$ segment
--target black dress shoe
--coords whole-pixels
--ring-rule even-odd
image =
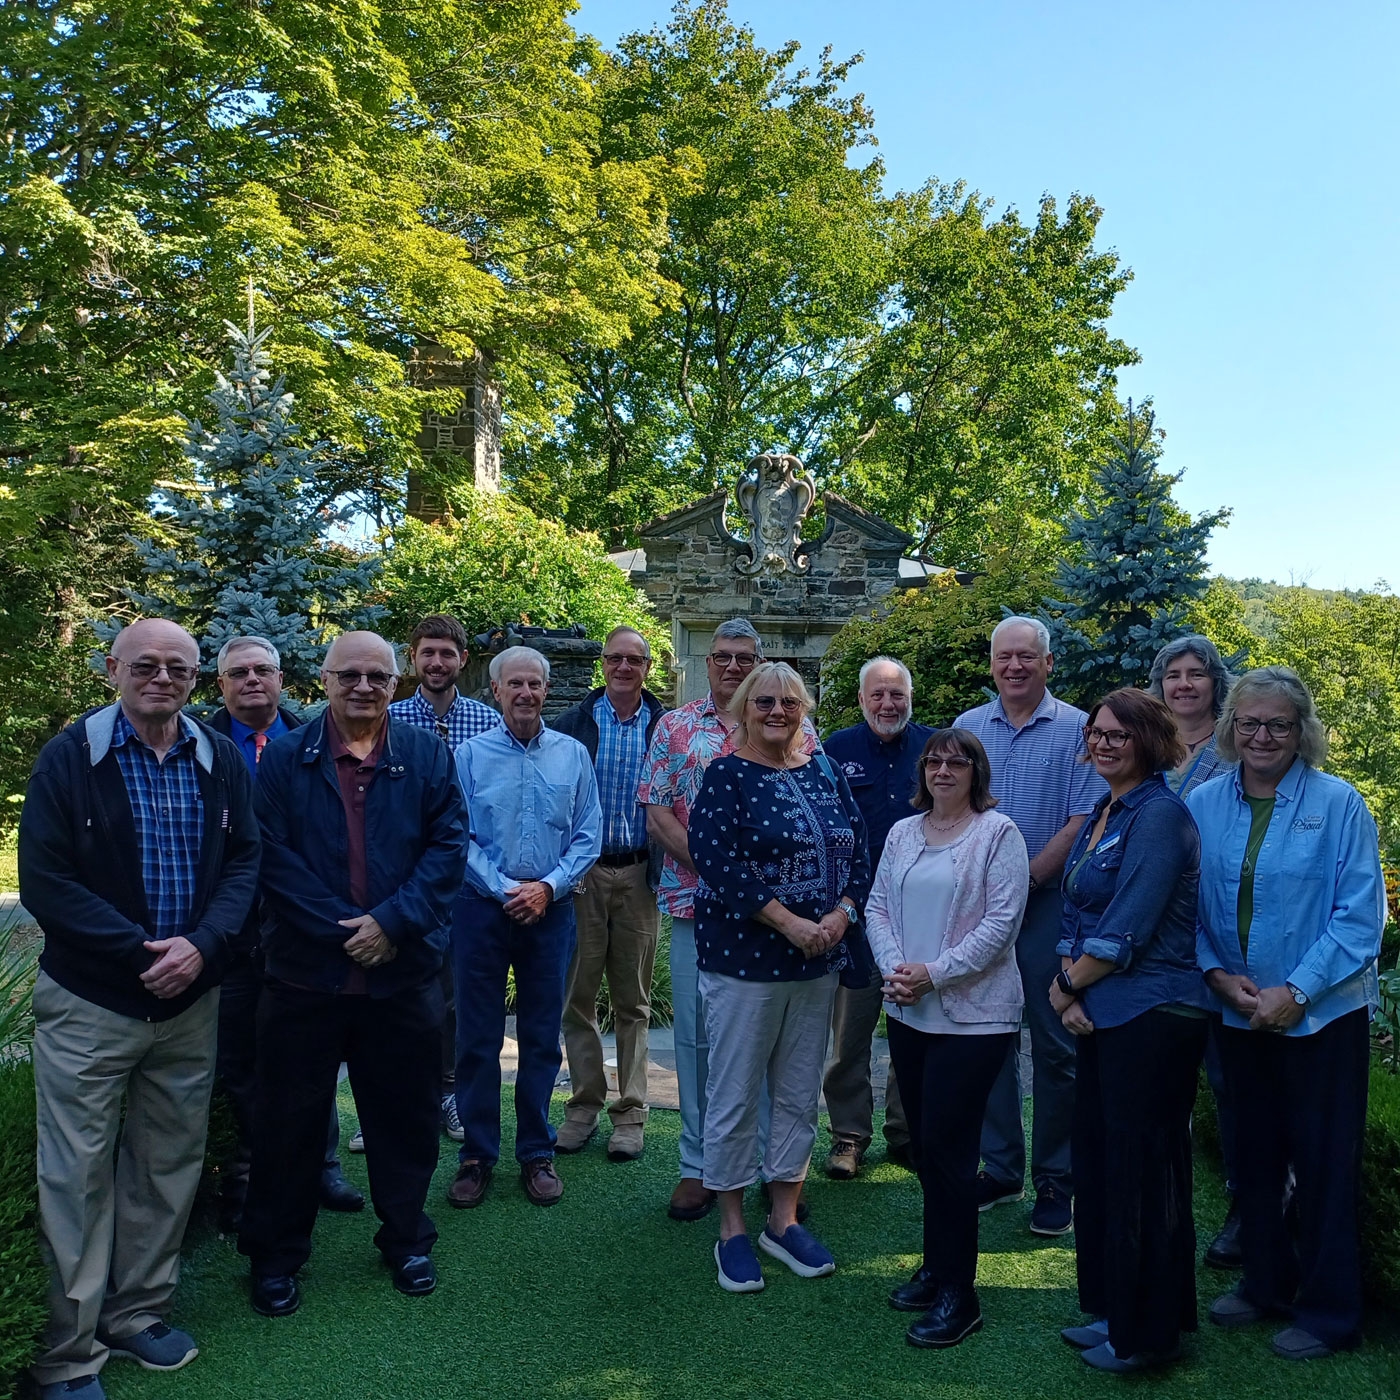
[[[983,1326],[980,1307],[975,1289],[944,1284],[939,1290],[936,1299],[924,1316],[910,1326],[905,1339],[912,1345],[925,1348],[945,1348],[954,1346]]]
[[[1205,1254],[1205,1263],[1212,1268],[1230,1270],[1242,1268],[1243,1261],[1240,1237],[1241,1225],[1239,1209],[1236,1199],[1232,1197],[1228,1213],[1222,1228],[1211,1243]]]
[[[362,1210],[366,1204],[365,1196],[338,1172],[322,1176],[320,1188],[320,1208],[340,1212],[356,1212]]]
[[[251,1302],[253,1310],[264,1316],[273,1318],[288,1316],[296,1312],[301,1302],[298,1286],[295,1277],[291,1275],[252,1275]]]
[[[921,1266],[910,1280],[896,1287],[889,1295],[889,1306],[898,1311],[923,1313],[934,1305],[940,1287],[927,1268]]]
[[[435,1265],[431,1257],[426,1255],[411,1255],[390,1264],[395,1289],[401,1293],[410,1296],[424,1296],[433,1292],[438,1281]]]

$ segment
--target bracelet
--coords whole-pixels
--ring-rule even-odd
[[[1055,983],[1066,996],[1072,999],[1078,999],[1078,992],[1069,978],[1067,970],[1063,969],[1055,977]]]

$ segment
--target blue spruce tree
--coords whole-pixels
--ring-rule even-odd
[[[314,693],[328,632],[373,626],[385,609],[364,603],[380,569],[379,559],[362,559],[328,539],[328,532],[353,514],[327,504],[317,486],[318,467],[328,449],[325,443],[298,446],[300,433],[290,417],[294,402],[281,377],[271,383],[266,331],[255,331],[251,318],[247,333],[225,322],[235,358],[231,373],[217,375],[216,388],[208,397],[217,419],[215,430],[190,420],[187,450],[203,490],[196,494],[165,493],[166,503],[188,544],[187,549],[162,547],[147,539],[134,540],[147,576],[147,590],[126,590],[143,615],[171,617],[200,638],[204,670],[212,672],[220,647],[230,638],[243,633],[267,637],[280,651],[287,689],[305,700]],[[97,623],[98,634],[108,638],[116,627]]]
[[[1066,531],[1067,552],[1056,573],[1057,599],[1047,599],[1044,619],[1050,627],[1055,660],[1055,692],[1073,703],[1088,704],[1115,687],[1145,685],[1155,653],[1167,642],[1190,631],[1185,622],[1186,608],[1207,589],[1205,551],[1212,530],[1229,518],[1229,510],[1210,512],[1192,520],[1172,500],[1172,488],[1181,477],[1159,471],[1152,446],[1153,417],[1150,412],[1137,417],[1129,404],[1126,440],[1115,439],[1120,454],[1095,470],[1090,505],[1073,516]]]

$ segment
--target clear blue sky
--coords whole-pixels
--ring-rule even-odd
[[[730,0],[730,14],[769,47],[797,38],[812,58],[829,42],[838,58],[864,52],[852,84],[872,105],[889,191],[955,178],[1029,215],[1043,192],[1091,194],[1105,209],[1099,242],[1117,250],[1136,278],[1119,301],[1112,328],[1143,356],[1123,377],[1124,393],[1153,399],[1167,438],[1164,466],[1187,471],[1177,498],[1193,512],[1228,504],[1235,515],[1211,546],[1217,571],[1332,587],[1369,587],[1381,577],[1400,590],[1400,452],[1392,420],[1400,395],[1400,78],[1400,4],[1393,0],[1163,0],[1150,4],[1094,4],[1079,0]],[[605,41],[667,21],[666,0],[583,0],[573,24]]]

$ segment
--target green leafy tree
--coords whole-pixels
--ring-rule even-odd
[[[476,491],[463,483],[442,483],[449,507],[446,519],[433,525],[412,519],[402,522],[385,557],[381,586],[393,635],[406,637],[423,615],[444,611],[459,617],[471,636],[511,622],[553,627],[580,624],[599,641],[616,625],[633,626],[649,639],[654,655],[663,659],[669,648],[669,634],[621,570],[609,560],[600,539],[539,517],[511,498]]]
[[[1151,412],[1136,419],[1130,408],[1125,433],[1117,442],[1118,452],[1095,471],[1091,503],[1072,517],[1066,529],[1067,551],[1056,574],[1057,598],[1048,601],[1058,692],[1074,703],[1089,703],[1115,686],[1145,684],[1153,658],[1164,644],[1188,632],[1187,605],[1207,592],[1205,552],[1211,531],[1228,519],[1228,511],[1209,512],[1191,521],[1172,502],[1172,487],[1181,477],[1161,472],[1156,465]]]
[[[990,682],[989,645],[991,634],[1007,606],[1014,611],[1032,610],[1048,585],[1048,574],[1015,552],[1008,552],[990,559],[986,571],[961,585],[952,570],[933,576],[922,589],[903,591],[884,614],[871,618],[855,618],[836,634],[823,660],[819,716],[824,732],[859,722],[861,717],[858,701],[859,667],[879,654],[895,657],[907,665],[914,681],[913,718],[926,725],[947,726],[961,712],[986,700]]]
[[[187,450],[202,491],[195,495],[167,495],[181,543],[168,547],[143,538],[135,542],[146,574],[144,588],[127,590],[128,600],[141,615],[170,617],[200,638],[206,668],[211,670],[222,644],[241,633],[264,636],[278,648],[289,692],[307,699],[314,695],[327,632],[374,626],[384,609],[364,601],[381,568],[378,558],[356,558],[327,539],[330,529],[348,522],[351,512],[329,508],[317,480],[324,444],[299,445],[300,431],[290,417],[294,402],[282,379],[271,382],[268,332],[227,325],[235,363],[227,379],[221,374],[209,399],[218,421],[213,431],[197,420],[190,423]],[[102,624],[100,633],[111,634],[120,623]]]

